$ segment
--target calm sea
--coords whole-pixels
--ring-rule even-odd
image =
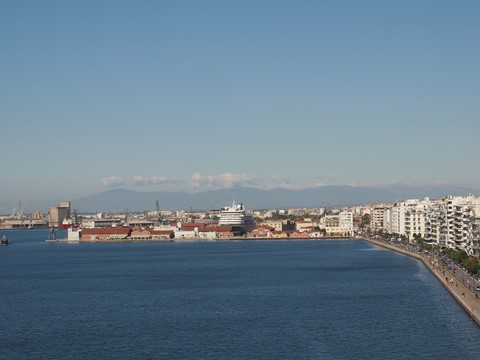
[[[471,320],[427,270],[418,261],[361,241],[249,241],[239,242],[83,244],[45,243],[47,230],[5,231],[12,243],[7,247],[0,247],[0,359],[131,359],[136,358],[193,359],[277,359],[480,359],[480,328]]]

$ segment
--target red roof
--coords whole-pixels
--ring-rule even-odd
[[[114,227],[112,228],[86,228],[82,229],[82,234],[88,235],[99,234],[105,235],[116,234],[121,234],[128,235],[132,229],[128,228],[118,227]]]
[[[291,233],[290,232],[290,237],[310,237],[310,232],[304,231],[295,231]]]
[[[192,229],[196,227],[200,229],[206,227],[206,224],[204,223],[182,223],[182,229],[185,228],[192,228]]]
[[[223,226],[212,226],[206,227],[199,229],[199,232],[232,232],[233,230],[233,226],[229,226],[225,225]]]
[[[255,230],[260,231],[263,229],[271,231],[275,230],[275,228],[267,225],[261,225],[257,227],[256,226]]]

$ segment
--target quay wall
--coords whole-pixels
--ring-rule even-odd
[[[456,301],[479,327],[480,325],[480,300],[468,288],[445,269],[437,264],[435,264],[435,259],[430,256],[417,253],[374,239],[362,237],[357,239],[363,240],[382,247],[416,259],[421,261],[446,289]]]
[[[335,237],[313,238],[295,238],[281,237],[277,238],[253,237],[237,236],[235,237],[225,237],[211,238],[191,237],[167,239],[151,238],[135,238],[131,237],[114,239],[103,238],[99,239],[89,240],[82,239],[76,240],[71,240],[64,238],[50,240],[50,239],[44,241],[48,242],[93,243],[102,243],[147,242],[199,242],[222,241],[295,241],[316,240],[320,241],[337,240],[356,240],[356,238],[339,236]]]

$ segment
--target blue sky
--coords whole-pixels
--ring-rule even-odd
[[[11,201],[62,198],[72,199],[118,186],[138,190],[198,191],[240,185],[261,188],[300,188],[336,184],[379,186],[390,184],[461,184],[480,189],[479,145],[480,71],[479,1],[42,1],[0,1],[0,23],[1,65],[0,100],[2,159],[0,182],[0,198]]]

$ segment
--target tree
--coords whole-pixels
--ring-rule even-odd
[[[361,222],[359,226],[362,230],[363,229],[370,226],[370,215],[368,214],[364,214],[362,217],[362,218]]]
[[[478,273],[480,269],[480,265],[478,259],[477,259],[474,257],[470,256],[462,262],[464,266],[466,269],[467,270],[472,273]]]
[[[459,263],[462,263],[468,259],[468,254],[463,250],[461,251],[449,248],[445,252],[450,258]]]

